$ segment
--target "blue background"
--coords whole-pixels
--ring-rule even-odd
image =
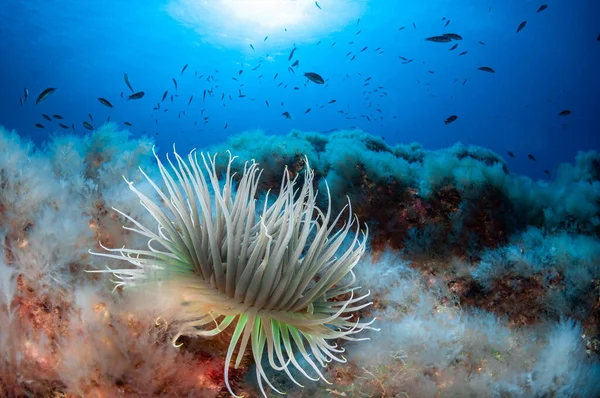
[[[196,11],[205,19],[181,18],[174,11],[194,1],[62,1],[4,0],[0,6],[0,124],[40,143],[59,129],[56,122],[45,122],[40,113],[62,115],[69,126],[73,122],[79,135],[86,132],[82,125],[92,113],[96,127],[109,116],[115,122],[132,122],[131,133],[154,135],[159,146],[170,147],[174,141],[182,151],[194,147],[201,148],[246,130],[260,128],[271,134],[285,134],[294,129],[319,132],[355,126],[386,139],[389,144],[418,142],[429,148],[447,147],[458,141],[488,147],[506,157],[506,149],[515,152],[516,159],[508,159],[510,170],[543,179],[543,169],[553,170],[558,163],[572,160],[578,150],[599,149],[600,71],[600,1],[545,1],[549,9],[536,13],[543,1],[502,0],[438,1],[365,0],[357,2],[320,0],[321,11],[309,0],[308,22],[287,29],[239,23],[215,0],[211,2],[212,10],[203,13],[201,0]],[[459,33],[465,40],[448,43],[431,43],[424,38],[448,32]],[[165,90],[174,93],[172,78],[177,78],[179,96],[172,105],[168,98],[157,112],[153,110]],[[135,90],[146,92],[143,100],[127,101],[119,96],[131,94],[122,78],[127,73]],[[316,85],[301,76],[306,71],[317,72],[327,80],[327,85]],[[36,107],[35,98],[46,86],[59,89]],[[109,99],[116,108],[108,109],[97,101],[98,96]],[[27,86],[30,97],[21,108],[19,98]],[[301,63],[294,76],[287,69],[297,58]],[[483,65],[495,68],[495,75],[476,70]],[[213,88],[214,97],[202,101],[203,91]],[[455,113],[458,121],[445,126],[444,120]],[[574,113],[564,118],[556,114],[567,108]],[[517,26],[526,19],[528,25],[517,34]],[[292,61],[287,58],[295,43],[297,50]],[[529,152],[537,158],[537,164],[527,159]],[[281,115],[286,110],[294,117],[288,120]],[[43,123],[47,129],[35,129],[34,123]],[[415,60],[404,65],[399,56]],[[184,64],[190,64],[183,76],[179,75]],[[451,45],[459,43],[457,50],[448,51]],[[247,97],[238,99],[239,88]],[[350,62],[349,51],[357,58]],[[443,16],[451,20],[447,28]],[[207,83],[208,74],[216,80]],[[276,87],[281,81],[289,87]],[[384,87],[370,94],[378,86]]]

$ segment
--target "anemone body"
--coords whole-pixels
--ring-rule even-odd
[[[285,372],[292,381],[299,385],[290,372],[290,364],[310,380],[325,379],[321,370],[332,360],[346,362],[335,340],[362,340],[353,336],[364,329],[371,329],[371,323],[358,320],[354,313],[372,303],[364,302],[369,293],[358,297],[352,270],[365,250],[367,231],[361,231],[350,204],[332,221],[329,191],[327,211],[323,211],[316,206],[317,193],[313,189],[314,174],[307,161],[302,185],[297,188],[297,177],[291,180],[288,170],[284,172],[279,194],[275,200],[265,200],[261,210],[256,208],[256,194],[261,172],[254,160],[246,163],[235,192],[231,168],[234,158],[230,155],[223,182],[219,181],[214,156],[202,154],[192,151],[187,162],[175,152],[175,164],[167,157],[171,173],[154,153],[165,187],[161,189],[141,170],[161,199],[157,204],[135,188],[132,182],[125,180],[157,223],[153,230],[116,209],[134,225],[123,227],[148,238],[147,249],[122,248],[118,249],[103,248],[108,252],[92,254],[125,260],[135,267],[99,271],[114,273],[117,287],[144,286],[157,281],[169,285],[178,297],[180,308],[173,325],[176,329],[173,344],[182,336],[214,336],[229,327],[234,327],[225,362],[225,382],[230,393],[235,396],[228,379],[229,366],[238,366],[248,347],[255,359],[258,384],[266,397],[263,381],[280,393],[270,382],[263,367],[263,355],[272,369]],[[347,208],[348,218],[340,229],[335,228]]]

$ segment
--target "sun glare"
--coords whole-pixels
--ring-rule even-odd
[[[218,45],[249,48],[248,43],[262,41],[265,36],[270,36],[268,45],[292,41],[297,43],[343,29],[349,22],[359,18],[369,0],[350,0],[320,1],[318,7],[314,0],[169,0],[165,10],[174,18],[199,34],[201,41]]]
[[[306,0],[221,0],[221,2],[237,20],[250,24],[258,28],[265,29],[274,29],[284,27],[289,27],[308,22],[310,18],[309,11],[309,6],[315,7],[314,3]]]

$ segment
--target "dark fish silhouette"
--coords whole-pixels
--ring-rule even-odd
[[[453,40],[463,40],[462,36],[459,35],[455,33],[446,33],[441,36],[443,36],[449,38]]]
[[[448,50],[451,51],[455,50],[458,46],[458,44],[455,44]]]
[[[495,70],[493,68],[486,66],[481,66],[483,67],[479,67],[478,70],[490,73],[495,73]]]
[[[65,125],[66,124],[59,123],[59,126],[64,129],[69,129],[69,126]]]
[[[94,128],[88,121],[82,123],[83,125],[86,129],[91,131],[95,129]]]
[[[542,4],[538,9],[537,11],[538,13],[542,11],[543,11],[549,7],[545,4]]]
[[[42,124],[38,123],[37,124],[36,122],[35,127],[43,129],[45,128]]]
[[[126,72],[124,75],[124,80],[126,84],[133,94],[134,90],[135,89],[133,89],[131,84],[128,78],[128,76]]]
[[[132,100],[139,99],[143,98],[145,94],[142,90],[141,92],[137,92],[133,94],[128,97],[128,100]]]
[[[183,75],[184,71],[187,69],[188,65],[189,64],[185,64],[182,69],[180,74]]]
[[[444,36],[433,36],[425,39],[427,41],[429,41],[439,43],[446,43],[451,41],[452,40],[450,37]]]
[[[49,96],[56,91],[56,88],[47,88],[41,92],[38,97],[36,101],[36,105],[43,101]]]
[[[42,114],[42,117],[48,121],[50,121],[53,119],[49,118],[51,117],[45,114]]]
[[[177,82],[175,78],[172,78],[173,83],[174,83],[175,89],[177,92],[178,86]]]
[[[98,100],[101,104],[107,107],[112,108],[113,108],[113,105],[107,100],[105,98],[99,97]]]
[[[569,110],[564,110],[560,112],[557,114],[560,116],[566,116],[571,115],[572,112]]]
[[[292,58],[297,48],[295,46],[290,53],[288,59],[289,62]]]
[[[526,26],[527,22],[528,21],[525,21],[521,22],[517,29],[516,33],[518,33]]]
[[[509,150],[507,150],[507,155],[508,153],[509,157],[514,158],[515,156],[513,152]]]
[[[322,9],[320,5],[319,5],[317,1],[315,1],[315,5],[320,9]]]
[[[457,116],[456,115],[452,115],[450,116],[444,121],[445,125],[449,125],[448,124],[453,122],[457,120]]]
[[[128,126],[132,126],[133,125],[129,122],[124,122],[124,124]]]
[[[53,118],[61,120],[64,119],[61,115],[57,114],[55,114],[54,113]]]
[[[533,155],[529,154],[528,153],[528,158],[533,161],[536,162],[536,159]]]
[[[324,83],[324,79],[318,74],[313,72],[306,72],[308,73],[304,73],[304,76],[311,81],[317,84],[322,84]]]

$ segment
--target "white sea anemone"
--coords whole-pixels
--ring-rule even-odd
[[[237,347],[238,351],[234,366],[238,366],[249,344],[256,364],[258,385],[265,396],[263,380],[274,390],[280,393],[269,381],[262,364],[265,347],[269,365],[275,370],[285,372],[294,383],[301,386],[290,373],[290,364],[310,380],[325,379],[319,367],[326,367],[331,360],[346,362],[341,355],[345,350],[336,344],[336,339],[363,340],[352,336],[364,329],[372,329],[371,322],[361,322],[354,313],[372,304],[363,302],[369,293],[357,297],[353,268],[365,250],[368,230],[361,232],[349,203],[334,220],[330,220],[331,204],[328,190],[329,205],[325,213],[315,205],[317,194],[313,189],[314,173],[307,161],[301,188],[296,188],[297,177],[292,180],[288,171],[284,172],[279,196],[269,206],[267,199],[258,217],[255,207],[255,197],[261,172],[254,161],[246,164],[235,193],[231,168],[234,157],[230,156],[223,184],[219,183],[215,163],[216,156],[200,154],[204,168],[199,165],[197,153],[193,150],[188,156],[188,164],[175,152],[176,166],[167,156],[174,178],[154,153],[166,188],[165,193],[142,171],[162,200],[159,205],[139,191],[127,180],[130,188],[157,222],[156,233],[115,208],[136,227],[123,227],[148,238],[147,249],[112,249],[104,247],[109,253],[92,253],[99,255],[129,261],[135,268],[110,269],[99,271],[113,273],[118,279],[117,286],[145,285],[159,280],[169,285],[180,300],[180,309],[175,324],[177,332],[173,339],[175,346],[180,336],[215,336],[234,323],[234,330],[225,359],[225,382],[230,393],[235,396],[229,382],[228,373]],[[340,230],[334,228],[347,208],[348,218]],[[307,372],[297,360],[298,353],[313,371]],[[348,237],[349,244],[345,250],[340,249]]]

